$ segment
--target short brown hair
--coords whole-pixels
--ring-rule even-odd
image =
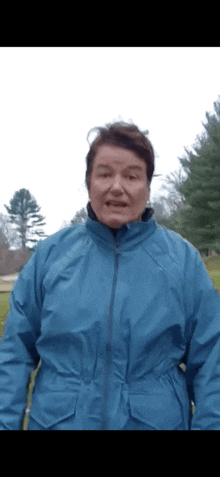
[[[123,122],[117,122],[110,124],[108,124],[104,127],[96,127],[91,129],[88,134],[87,140],[91,132],[96,131],[98,134],[94,141],[90,144],[90,148],[86,158],[86,164],[87,168],[86,173],[86,183],[88,191],[90,187],[90,180],[94,159],[99,147],[102,145],[112,145],[130,150],[136,153],[139,157],[145,161],[147,172],[147,179],[149,184],[151,182],[154,170],[154,151],[151,143],[147,137],[149,131],[140,131],[136,125]]]

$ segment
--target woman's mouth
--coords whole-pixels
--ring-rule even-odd
[[[119,207],[123,208],[127,206],[128,205],[124,202],[120,201],[107,201],[106,204],[108,207]]]

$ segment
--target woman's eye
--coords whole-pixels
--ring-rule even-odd
[[[104,178],[109,177],[109,174],[107,173],[102,173],[104,174],[100,174],[100,177]]]

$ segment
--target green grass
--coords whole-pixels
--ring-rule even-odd
[[[3,292],[5,293],[0,293],[0,338],[1,338],[3,333],[4,327],[4,323],[7,316],[8,311],[9,307],[9,300],[10,292]]]
[[[217,290],[220,290],[220,255],[216,255],[216,256],[205,257],[203,260],[207,270],[209,274],[213,281],[214,285]]]
[[[203,260],[208,268],[212,270],[215,269],[220,269],[220,255],[216,254],[218,255],[207,256],[209,257],[204,257]]]
[[[209,274],[212,279],[214,283],[215,288],[218,290],[220,290],[220,270],[218,271],[219,270],[215,270],[213,271],[209,271]]]

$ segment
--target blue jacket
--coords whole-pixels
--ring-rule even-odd
[[[161,227],[151,218],[152,212],[146,209],[141,222],[136,222],[123,226],[115,236],[107,226],[97,222],[91,214],[86,223],[62,230],[40,243],[32,257],[22,271],[10,295],[10,309],[0,347],[0,429],[20,429],[25,410],[27,387],[30,373],[41,358],[41,365],[36,379],[29,421],[29,430],[152,430],[220,429],[220,301],[198,253],[192,245],[175,233]],[[190,398],[195,402],[196,411],[191,419],[190,413]],[[178,367],[184,360],[186,364],[186,373]]]

